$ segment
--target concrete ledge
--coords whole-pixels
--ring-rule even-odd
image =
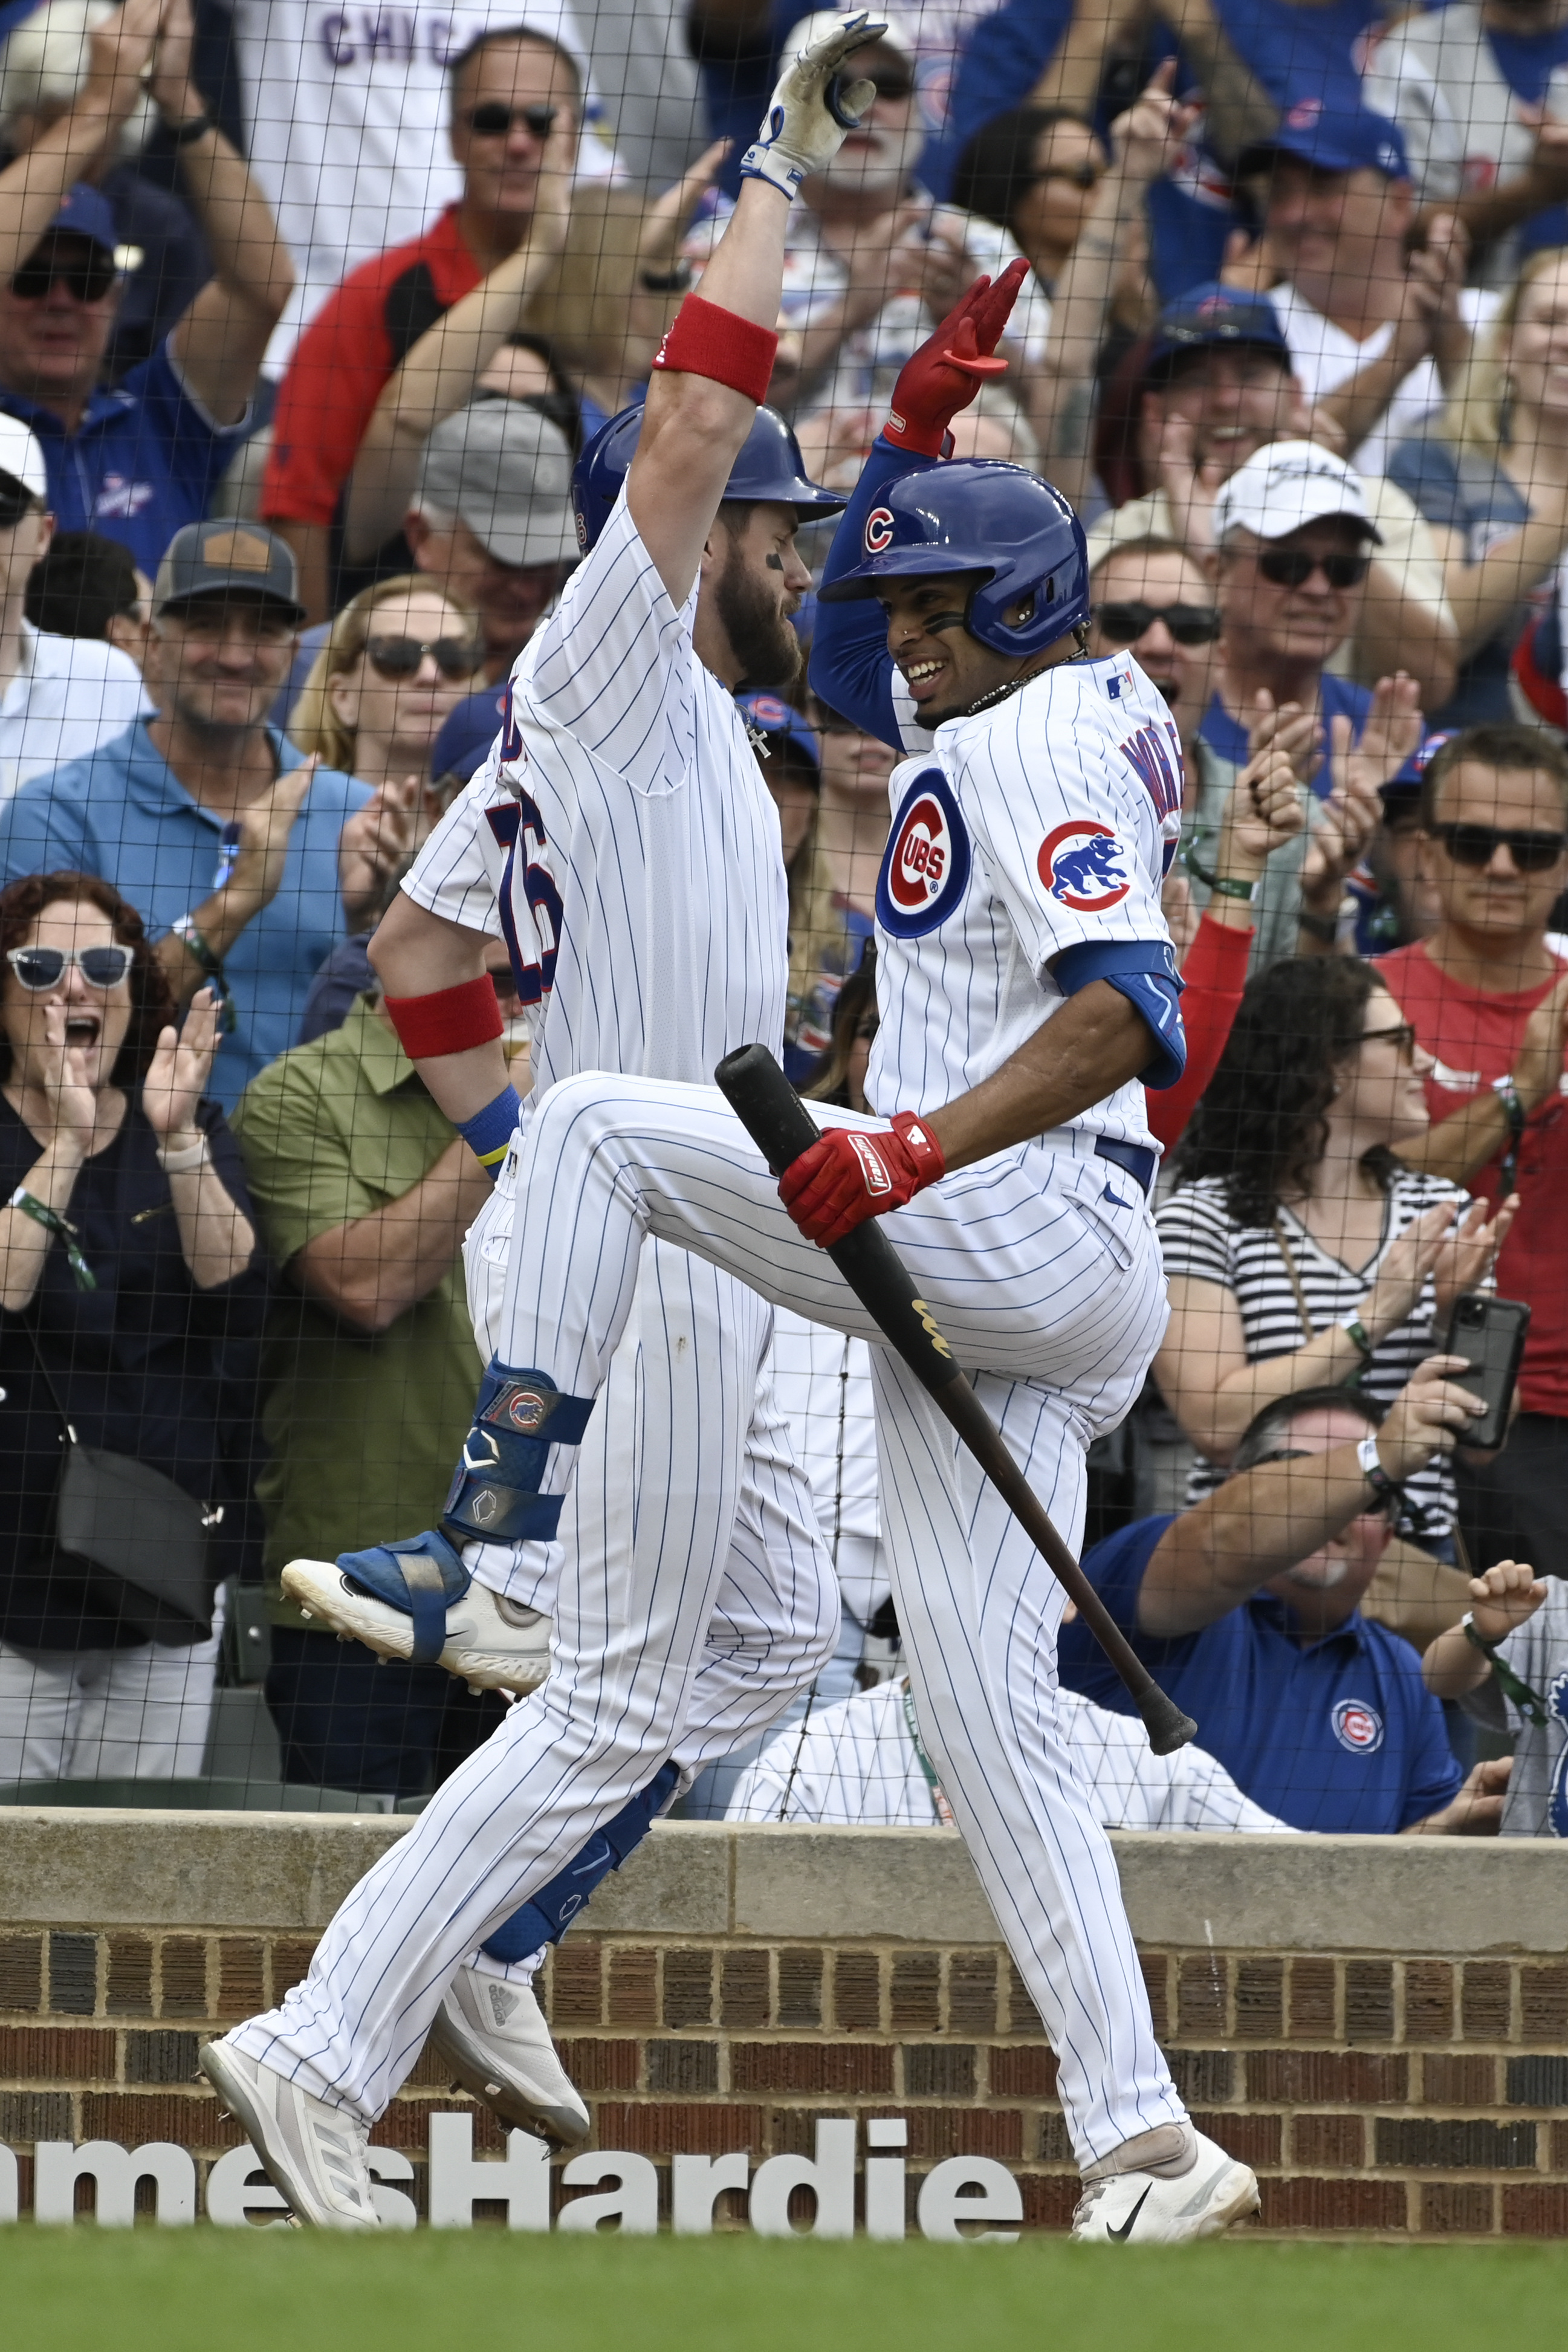
[[[1548,1955],[1568,1951],[1568,1854],[1553,1842],[1170,1835],[1119,1835],[1114,1841],[1133,1929],[1145,1944],[1230,1950]],[[304,1931],[321,1929],[350,1888],[412,1823],[394,1817],[41,1809],[0,1811],[0,1923]],[[922,1943],[995,1943],[996,1925],[957,1834],[940,1831],[847,1830],[661,1823],[624,1872],[603,1886],[584,1924],[590,1932],[662,1936],[883,1939]]]

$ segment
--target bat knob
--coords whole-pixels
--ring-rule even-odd
[[[1144,1723],[1152,1750],[1156,1755],[1170,1754],[1194,1740],[1197,1731],[1196,1722],[1182,1711],[1158,1685],[1152,1685],[1137,1701],[1139,1712]]]

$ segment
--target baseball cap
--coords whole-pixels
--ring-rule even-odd
[[[1216,348],[1256,347],[1278,353],[1284,368],[1289,369],[1289,347],[1271,301],[1265,295],[1242,292],[1214,280],[1193,287],[1163,309],[1146,364],[1145,382],[1156,382],[1170,373],[1175,362],[1189,353]]]
[[[299,599],[296,559],[286,542],[258,524],[219,520],[184,526],[173,537],[158,568],[153,600],[153,615],[191,599],[226,593],[241,593],[282,606],[295,624],[306,618],[305,608]]]
[[[1352,110],[1329,107],[1316,96],[1299,101],[1287,111],[1275,133],[1243,151],[1237,166],[1237,177],[1267,169],[1275,153],[1289,154],[1320,170],[1339,173],[1369,167],[1397,182],[1411,177],[1404,134],[1394,120],[1363,109]]]
[[[1338,457],[1310,442],[1295,440],[1269,444],[1258,451],[1220,488],[1215,502],[1213,525],[1215,545],[1221,544],[1231,529],[1243,528],[1266,540],[1278,541],[1315,520],[1343,517],[1358,524],[1366,537],[1380,544],[1382,536],[1372,521],[1360,478]]]
[[[780,59],[787,61],[810,44],[842,27],[846,22],[846,11],[822,8],[802,17],[790,29],[779,46]],[[883,31],[868,37],[866,46],[887,46],[902,55],[912,66],[917,55],[915,28],[908,19],[887,8],[872,7],[871,21],[883,24]]]
[[[111,205],[99,190],[84,183],[76,183],[68,190],[43,235],[69,234],[83,236],[104,249],[112,259],[120,245]]]
[[[47,504],[47,481],[45,459],[38,441],[23,421],[0,411],[0,477],[5,477],[31,498]],[[0,478],[0,504],[14,510],[12,520],[18,520],[23,509],[5,481]]]
[[[1426,771],[1437,751],[1454,740],[1459,730],[1449,729],[1436,731],[1426,736],[1417,749],[1397,772],[1380,785],[1379,793],[1385,806],[1392,803],[1404,806],[1420,793]]]
[[[489,686],[460,701],[450,712],[436,738],[430,753],[429,774],[436,782],[453,776],[466,784],[483,763],[502,725],[503,688]]]
[[[752,729],[781,740],[819,776],[820,754],[816,735],[800,712],[776,695],[763,690],[736,695],[736,706]]]
[[[441,422],[426,440],[415,501],[460,518],[497,562],[514,567],[574,562],[580,553],[570,496],[573,459],[570,445],[558,426],[533,406],[505,398],[474,402]]]

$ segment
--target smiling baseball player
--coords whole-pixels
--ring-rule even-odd
[[[550,1420],[582,1461],[570,1499],[539,1494],[547,1396],[515,1375],[504,1344],[491,1361],[440,1529],[331,1562],[293,1563],[288,1589],[327,1621],[392,1654],[422,1656],[502,1687],[536,1682],[540,1611],[553,1618],[552,1676],[435,1797],[413,1837],[418,1867],[385,1884],[373,1872],[341,1916],[342,1942],[282,2009],[207,2048],[202,2062],[302,2221],[374,2227],[363,2136],[413,2063],[437,2013],[441,2054],[503,2119],[579,2138],[589,2126],[523,1982],[531,1963],[689,1774],[764,1730],[832,1652],[841,1612],[810,1496],[763,1371],[772,1317],[756,1293],[679,1250],[647,1253],[609,1382],[610,1411]],[[836,87],[837,61],[868,37],[863,15],[820,40],[784,76],[725,239],[665,344],[646,408],[614,421],[586,451],[574,488],[586,558],[519,667],[499,748],[426,845],[372,950],[404,1046],[480,1157],[512,1167],[519,1107],[500,1058],[493,991],[476,978],[486,932],[505,931],[524,998],[543,1006],[533,1061],[538,1089],[586,1066],[695,1079],[758,1031],[781,1044],[787,978],[786,902],[778,821],[731,690],[744,679],[787,686],[800,657],[789,620],[811,578],[793,546],[798,520],[843,505],[805,478],[793,434],[765,407],[789,194],[805,172],[834,152],[870,86]],[[514,1205],[509,1172],[469,1240],[468,1267],[477,1326],[496,1338],[493,1269],[505,1259]],[[438,1914],[457,1931],[450,1957],[433,1977],[420,1924]],[[501,1822],[512,1857],[502,1891],[478,1859]]]

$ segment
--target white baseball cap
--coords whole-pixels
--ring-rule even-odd
[[[23,421],[0,411],[0,470],[11,476],[43,503],[47,503],[47,478],[44,455],[37,438]]]
[[[1311,521],[1342,517],[1355,523],[1367,538],[1381,544],[1382,536],[1373,522],[1361,478],[1336,455],[1306,440],[1272,443],[1258,451],[1220,488],[1215,502],[1213,527],[1216,546],[1235,529],[1242,528],[1268,541],[1279,540]]]
[[[840,28],[847,22],[850,10],[820,9],[804,16],[794,25],[780,45],[779,56],[785,63],[812,43]],[[901,54],[912,65],[917,53],[914,24],[889,8],[874,7],[869,10],[870,22],[883,24],[885,29],[868,39],[867,46],[886,46]]]

